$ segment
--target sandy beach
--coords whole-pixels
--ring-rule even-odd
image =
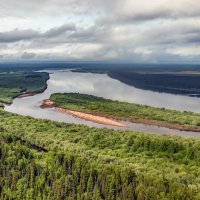
[[[56,108],[58,111],[63,113],[66,114],[76,117],[86,120],[91,121],[97,123],[108,125],[122,127],[126,127],[126,125],[120,122],[115,121],[111,119],[109,119],[105,117],[89,114],[81,112],[75,111],[70,110],[61,108]]]
[[[47,99],[45,100],[44,100],[41,106],[41,108],[51,108],[55,107],[57,111],[75,117],[89,121],[101,124],[109,125],[114,126],[122,127],[126,127],[126,125],[120,122],[115,121],[111,119],[101,116],[90,114],[82,112],[75,111],[67,109],[63,109],[63,108],[56,107],[56,104],[52,101]]]
[[[32,96],[33,96],[37,93],[22,93],[24,94],[20,94],[20,95],[16,97],[18,98],[22,98]]]

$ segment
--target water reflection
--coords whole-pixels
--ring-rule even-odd
[[[11,106],[6,106],[5,110],[15,113],[23,115],[28,115],[33,117],[53,120],[58,121],[81,124],[85,124],[89,126],[101,127],[116,128],[110,126],[97,124],[92,122],[90,122],[59,113],[52,109],[41,109],[40,106],[43,100],[49,98],[51,94],[61,92],[76,92],[94,95],[116,100],[138,103],[158,107],[162,107],[184,111],[184,110],[196,112],[200,112],[200,103],[199,98],[160,93],[138,89],[127,85],[122,83],[103,74],[80,73],[76,73],[68,71],[48,71],[50,74],[50,78],[47,83],[48,87],[44,93],[29,97],[19,99],[15,99]],[[138,130],[152,132],[159,134],[171,134],[188,136],[195,137],[200,137],[200,133],[195,133],[185,132],[156,127],[157,126],[147,126],[139,124],[128,123],[129,130]],[[123,129],[122,127],[117,129]]]

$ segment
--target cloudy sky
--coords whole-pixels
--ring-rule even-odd
[[[179,62],[198,63],[200,59],[200,4],[198,0],[115,0],[22,0],[18,1],[14,0],[0,0],[0,60],[66,60],[109,61],[138,62],[158,63],[163,62],[175,63]]]

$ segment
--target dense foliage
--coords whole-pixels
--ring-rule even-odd
[[[22,92],[40,92],[45,90],[46,88],[46,81],[48,80],[49,76],[47,73],[31,72],[21,72],[17,71],[19,72],[4,72],[0,73],[0,102],[1,102],[0,106],[1,106],[3,102],[10,103],[12,102],[12,98],[18,95]]]
[[[0,154],[0,194],[3,199],[95,199],[139,199],[143,200],[150,199],[162,200],[181,199],[200,199],[200,141],[197,140],[166,136],[158,136],[126,131],[115,131],[111,129],[104,129],[90,128],[86,126],[61,123],[20,116],[0,111],[0,133],[1,137]]]
[[[85,94],[74,93],[70,93],[58,94],[60,93],[51,95],[51,100],[55,102],[59,107],[86,112],[95,113],[106,115],[111,117],[116,118],[133,121],[140,119],[153,120],[161,121],[170,123],[184,125],[190,127],[195,127],[200,130],[200,114],[197,114],[189,112],[183,112],[161,108],[156,108],[148,106],[141,105],[130,103],[115,101],[94,96]]]
[[[61,151],[38,152],[30,149],[30,145],[26,146],[22,144],[14,137],[5,136],[1,139],[0,144],[0,199],[10,199],[19,200],[23,199],[30,200],[36,199],[41,200],[80,199],[88,200],[93,199],[99,200],[104,199],[112,200],[113,199],[134,199],[138,195],[134,193],[136,181],[134,170],[126,167],[119,168],[119,166],[109,165],[98,165],[94,162],[88,162],[86,158],[74,156],[72,153],[65,153]]]

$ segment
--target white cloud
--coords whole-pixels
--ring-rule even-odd
[[[191,46],[187,47],[180,47],[168,49],[165,51],[169,54],[171,54],[181,56],[200,56],[200,47],[198,46]]]
[[[145,55],[149,55],[152,54],[152,50],[145,48],[139,47],[141,48],[136,48],[134,51],[134,53],[139,54]]]

